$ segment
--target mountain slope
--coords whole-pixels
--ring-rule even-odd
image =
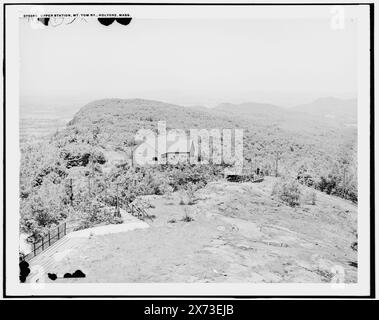
[[[92,102],[83,107],[69,123],[66,129],[62,131],[53,138],[52,142],[63,147],[87,144],[92,140],[92,133],[94,129],[98,130],[95,145],[101,150],[124,152],[129,154],[131,149],[135,147],[136,143],[134,139],[136,132],[141,129],[150,129],[157,132],[157,121],[166,121],[167,129],[182,129],[186,131],[192,128],[203,129],[214,129],[237,128],[244,129],[244,155],[246,159],[253,159],[263,168],[273,170],[276,156],[280,154],[280,170],[295,171],[304,164],[319,174],[323,171],[329,170],[338,157],[339,152],[347,147],[350,149],[355,143],[355,130],[342,128],[304,113],[288,111],[282,108],[271,105],[249,103],[238,105],[224,104],[215,109],[206,109],[190,108],[156,101],[140,99],[105,99]]]
[[[285,109],[271,104],[259,103],[250,102],[246,103],[238,104],[224,103],[219,105],[214,109],[218,111],[223,111],[237,113],[243,115],[261,115],[272,116],[281,115],[287,112]]]
[[[166,121],[167,129],[180,129],[187,130],[193,128],[207,128],[230,127],[230,121],[222,117],[216,117],[205,110],[200,110],[197,108],[186,108],[179,106],[151,100],[137,99],[105,99],[92,102],[83,107],[75,116],[67,128],[69,130],[74,127],[87,128],[97,126],[102,130],[99,136],[104,148],[107,143],[120,148],[124,146],[132,146],[135,133],[141,129],[149,129],[157,132],[157,121]]]
[[[294,107],[290,110],[320,116],[331,119],[335,119],[341,121],[349,123],[356,123],[357,119],[357,99],[340,99],[332,97],[324,97],[326,98],[321,98],[311,103]]]
[[[299,112],[288,112],[291,116],[274,118],[268,114],[261,118],[218,110],[201,110],[182,107],[157,101],[138,99],[103,99],[88,104],[81,109],[64,129],[52,135],[42,142],[34,145],[22,146],[20,173],[20,205],[23,222],[21,224],[27,233],[34,232],[38,234],[43,229],[64,219],[72,214],[73,207],[80,211],[97,206],[94,196],[102,203],[113,205],[118,191],[128,201],[145,194],[161,194],[171,189],[177,190],[191,183],[205,184],[214,179],[218,179],[223,168],[215,165],[167,167],[162,166],[144,167],[131,166],[130,157],[137,144],[135,140],[135,133],[141,129],[150,129],[157,132],[157,121],[166,121],[168,129],[232,129],[236,128],[243,129],[243,142],[244,164],[247,169],[259,168],[267,175],[279,174],[289,179],[305,177],[308,185],[320,186],[328,192],[341,195],[341,190],[351,190],[352,198],[356,197],[356,130],[349,131],[317,121],[310,122],[308,131],[303,129],[305,121],[301,122],[297,119],[314,119]]]

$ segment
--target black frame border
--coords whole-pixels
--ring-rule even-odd
[[[116,2],[107,2],[50,3],[46,2],[34,3],[16,2],[14,3],[3,3],[3,273],[2,277],[3,285],[3,298],[29,298],[33,299],[38,298],[132,298],[171,298],[175,299],[182,298],[203,298],[207,299],[218,298],[249,299],[269,298],[284,299],[312,299],[323,298],[334,299],[338,298],[345,299],[356,299],[375,298],[376,290],[375,259],[375,136],[375,120],[374,116],[375,102],[375,90],[374,43],[374,2],[338,3],[334,2],[326,3],[196,3],[192,2],[184,3],[154,3],[148,2],[144,3]],[[16,5],[44,5],[65,6],[74,5],[78,6],[105,5],[110,5],[114,6],[121,5],[146,6],[255,6],[319,6],[340,5],[347,6],[368,5],[370,10],[369,14],[370,18],[370,294],[357,296],[351,295],[254,295],[250,296],[244,295],[157,295],[50,295],[8,295],[6,291],[6,201],[6,7]]]

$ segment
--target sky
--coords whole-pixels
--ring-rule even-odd
[[[95,19],[88,19],[88,22],[76,21],[70,25],[50,26],[44,29],[33,29],[26,19],[20,19],[20,91],[21,101],[88,101],[104,98],[145,98],[186,105],[214,106],[223,102],[239,103],[251,101],[272,103],[284,106],[306,103],[323,96],[334,96],[344,98],[355,97],[357,89],[356,22],[352,20],[346,21],[344,30],[331,30],[329,20],[275,19],[246,19],[240,20],[212,19],[135,19],[126,27],[115,22],[106,28]]]

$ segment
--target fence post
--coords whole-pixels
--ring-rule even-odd
[[[48,238],[49,236],[48,240],[49,242],[48,241],[50,247],[51,245],[51,239],[50,230],[48,233]]]
[[[64,224],[64,235],[68,234],[67,233],[66,228],[66,221]]]
[[[72,207],[73,205],[73,192],[72,177],[70,180],[70,201]]]
[[[44,249],[44,237],[42,237],[42,252]]]
[[[120,215],[119,201],[118,192],[118,188],[119,184],[117,182],[116,185],[116,216],[119,217]]]
[[[61,239],[60,238],[60,233],[59,224],[57,230],[58,228],[58,231],[57,236],[58,234],[57,240]]]
[[[36,249],[35,242],[33,242],[33,248],[34,256],[36,256]]]

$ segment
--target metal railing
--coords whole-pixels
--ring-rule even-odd
[[[31,244],[33,249],[27,254],[22,254],[19,259],[28,262],[42,252],[47,249],[70,232],[75,230],[75,222],[81,219],[71,219],[63,222],[56,227],[52,229],[50,229],[46,235],[42,237],[37,241]],[[141,220],[149,219],[153,221],[153,216],[151,216],[141,207],[137,205],[118,198],[116,201],[115,213],[113,214],[117,217],[121,217],[120,208],[124,207],[123,208],[134,216]]]
[[[134,216],[141,220],[143,220],[146,218],[153,220],[152,216],[151,216],[142,208],[132,203],[129,203],[125,201],[120,201],[120,205],[122,206]]]
[[[75,229],[73,222],[77,220],[69,220],[71,221],[66,221],[60,224],[56,227],[48,231],[48,233],[39,240],[33,243],[32,244],[32,250],[28,254],[20,256],[20,261],[24,260],[28,262],[42,252],[47,249],[59,240],[69,233]]]

